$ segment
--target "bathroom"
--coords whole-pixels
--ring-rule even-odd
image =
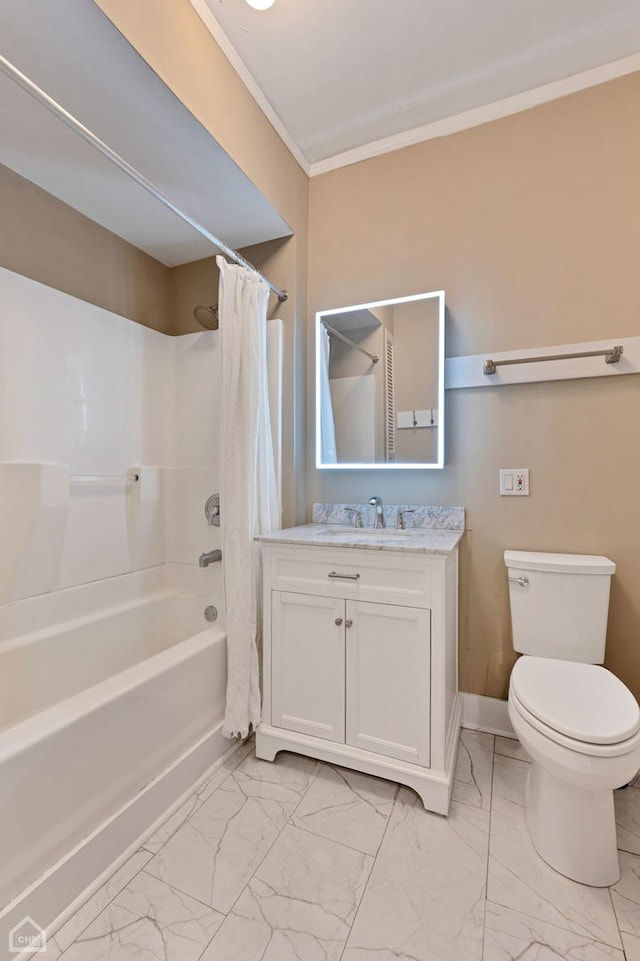
[[[538,864],[515,823],[523,802],[527,764],[509,726],[506,703],[514,655],[504,550],[604,555],[614,561],[605,665],[640,697],[640,567],[633,479],[640,467],[634,433],[640,405],[634,376],[593,376],[446,390],[444,470],[317,470],[314,443],[314,324],[317,311],[431,291],[446,290],[446,356],[450,358],[633,338],[638,335],[637,253],[640,241],[637,124],[639,68],[509,115],[308,176],[255,101],[188,0],[149,5],[103,0],[96,5],[213,138],[280,219],[268,239],[233,240],[268,279],[290,293],[285,303],[270,299],[269,316],[281,320],[281,491],[284,528],[309,522],[313,503],[363,504],[375,494],[387,505],[465,507],[465,532],[459,544],[458,617],[459,689],[463,696],[463,730],[449,818],[425,814],[410,790],[378,778],[370,793],[352,779],[353,824],[364,832],[335,873],[333,888],[319,885],[316,900],[339,902],[340,925],[298,917],[291,943],[273,918],[267,941],[257,918],[269,885],[294,892],[305,880],[295,872],[295,852],[283,848],[291,870],[244,880],[233,902],[205,900],[209,914],[181,935],[169,894],[203,905],[199,890],[150,866],[187,816],[185,812],[141,845],[83,898],[74,892],[75,908],[51,934],[45,956],[55,958],[158,956],[150,925],[140,925],[138,940],[117,948],[103,926],[123,927],[137,916],[168,917],[168,959],[315,958],[321,947],[331,958],[469,958],[552,957],[633,959],[640,957],[640,787],[617,792],[621,879],[610,891],[576,884]],[[220,547],[219,530],[204,518],[204,500],[219,489],[215,389],[208,372],[218,364],[216,333],[200,330],[192,306],[217,302],[216,250],[202,247],[173,267],[131,246],[7,167],[0,172],[3,219],[0,265],[13,283],[37,285],[43,300],[20,294],[36,326],[5,325],[34,390],[21,422],[14,397],[5,392],[2,461],[62,463],[60,445],[87,456],[72,467],[75,476],[141,474],[134,491],[76,490],[73,538],[57,558],[58,587],[108,579],[165,565],[189,580],[187,592],[225,614],[219,564],[198,568],[199,554]],[[286,752],[272,764],[254,759],[250,743],[217,769],[248,794],[263,778],[272,804],[273,851],[306,824],[305,838],[328,835],[313,824],[313,804],[341,797],[340,768]],[[80,451],[75,437],[55,433],[56,376],[82,324],[93,331],[91,347],[106,360],[92,389],[106,403],[123,406]],[[229,817],[235,796],[215,772],[187,803],[198,809],[223,796]],[[530,497],[499,497],[499,469],[529,468]],[[139,424],[108,459],[109,430],[123,411],[134,412]],[[38,543],[59,546],[61,521],[52,504]],[[162,499],[146,501],[149,513],[123,514],[123,504],[162,488]],[[3,502],[38,486],[23,476],[4,490]],[[4,350],[3,393],[17,381],[15,361]],[[54,922],[35,906],[27,912],[35,924]],[[21,594],[45,595],[56,587],[38,583]],[[45,564],[23,578],[46,576]],[[69,303],[86,307],[72,318]],[[393,828],[400,848],[388,846]],[[114,864],[127,842],[105,862]],[[402,897],[403,883],[418,894]],[[385,921],[384,899],[394,908]]]

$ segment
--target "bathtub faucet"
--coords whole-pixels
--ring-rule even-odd
[[[219,549],[215,549],[201,554],[198,562],[200,567],[204,568],[215,562],[222,560],[222,551]]]

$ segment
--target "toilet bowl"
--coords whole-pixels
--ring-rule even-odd
[[[552,868],[575,881],[594,886],[609,886],[619,879],[613,791],[631,781],[640,767],[640,709],[634,696],[617,677],[603,667],[610,580],[616,566],[606,558],[587,555],[564,555],[506,551],[514,646],[522,655],[513,668],[510,681],[508,709],[513,728],[532,760],[527,782],[525,805],[528,830],[536,851]]]
[[[619,680],[603,667],[525,656],[516,663],[511,678],[508,707],[513,728],[532,759],[526,790],[526,818],[531,839],[539,855],[553,868],[571,879],[594,886],[609,886],[619,879],[613,790],[629,782],[640,767],[640,711],[634,697]]]

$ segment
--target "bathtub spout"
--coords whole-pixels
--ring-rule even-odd
[[[200,567],[204,568],[215,562],[222,560],[222,551],[219,549],[215,549],[201,554],[198,562]]]

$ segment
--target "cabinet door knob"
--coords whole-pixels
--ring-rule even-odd
[[[342,625],[343,621],[343,619],[339,617],[335,619],[335,624],[338,626]]]
[[[346,628],[350,628],[351,627],[353,623],[352,619],[347,619],[345,622],[345,626]]]

